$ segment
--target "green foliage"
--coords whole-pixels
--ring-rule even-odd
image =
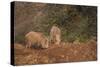
[[[25,41],[24,36],[20,35],[16,36],[14,41],[18,43],[24,43]]]
[[[51,4],[40,4],[42,6],[36,6],[39,5],[39,3],[20,3],[20,6],[19,3],[16,3],[15,8],[16,6],[15,13],[15,34],[16,32],[15,37],[15,42],[23,41],[24,40],[24,36],[27,32],[31,31],[35,31],[42,32],[47,36],[51,35],[50,34],[50,30],[53,25],[56,25],[61,29],[62,35],[61,34],[62,41],[67,41],[72,42],[78,39],[81,42],[83,42],[87,40],[91,37],[94,36],[96,37],[97,35],[97,8],[92,6],[91,7],[89,6],[85,6],[67,5]]]
[[[85,42],[89,40],[90,38],[85,34],[86,35],[82,35],[78,36],[77,40],[79,40],[79,42]]]

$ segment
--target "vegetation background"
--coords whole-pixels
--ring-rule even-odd
[[[89,61],[92,61],[97,60],[97,40],[96,42],[97,36],[97,7],[95,6],[90,6],[76,5],[58,4],[41,3],[23,2],[13,2],[15,3],[14,14],[14,42],[15,40],[14,47],[14,59],[15,63],[13,64],[18,65],[35,64],[43,64],[54,63],[71,62]],[[50,48],[44,49],[37,48],[39,49],[33,48],[31,47],[30,49],[26,49],[24,41],[25,40],[24,38],[27,33],[31,31],[35,31],[44,33],[48,38],[50,35],[50,29],[51,29],[53,25],[54,25],[58,26],[61,30],[61,39],[62,41],[60,45],[50,44],[49,47]]]
[[[78,40],[78,41],[83,42],[87,41],[92,38],[97,37],[97,7],[95,6],[88,6],[74,5],[56,4],[40,3],[23,2],[15,2],[15,9],[14,13],[15,11],[14,20],[15,20],[14,23],[14,39],[15,37],[14,41],[17,42],[23,42],[24,40],[24,38],[25,34],[31,31],[37,31],[42,32],[46,35],[49,36],[50,30],[53,25],[57,25],[61,30],[62,34],[61,37],[62,35],[62,41],[71,42]]]

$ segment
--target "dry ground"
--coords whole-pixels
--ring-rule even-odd
[[[35,64],[42,64],[46,63],[45,64],[49,63],[53,63],[68,62],[72,62],[77,61],[75,62],[84,61],[88,61],[97,60],[97,46],[96,42],[93,42],[89,41],[91,42],[77,44],[69,43],[61,44],[60,46],[56,45],[53,44],[48,47],[50,48],[44,49],[29,48],[31,49],[27,48],[25,48],[25,45],[20,44],[16,43],[18,44],[14,44],[14,51],[15,59],[14,57],[15,61],[15,65],[20,65]]]

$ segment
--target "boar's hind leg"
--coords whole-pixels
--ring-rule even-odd
[[[27,41],[26,48],[30,48],[31,46],[31,42]]]

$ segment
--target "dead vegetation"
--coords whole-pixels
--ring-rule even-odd
[[[84,61],[90,61],[97,60],[97,49],[96,51],[97,47],[96,42],[90,41],[86,43],[77,44],[69,43],[67,43],[59,45],[55,45],[53,44],[49,46],[50,47],[46,49],[42,49],[30,48],[32,49],[25,48],[25,46],[21,44],[14,44],[15,46],[14,45],[15,61],[15,65],[19,65],[34,64],[41,64],[56,63],[71,62],[77,61],[75,62]]]

